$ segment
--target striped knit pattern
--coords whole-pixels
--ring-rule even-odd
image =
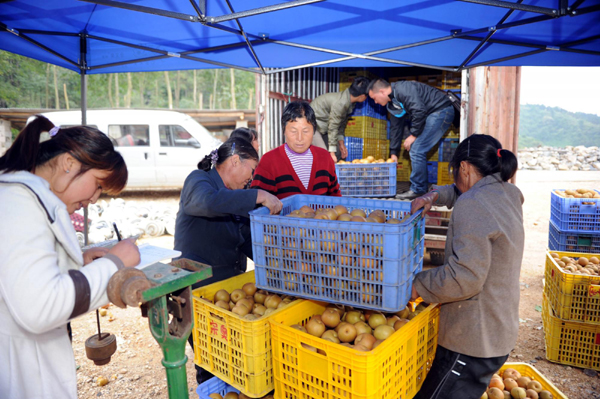
[[[291,150],[287,144],[285,144],[285,151],[293,167],[296,174],[305,188],[308,189],[313,160],[313,156],[309,147],[305,152],[300,154],[295,152]]]
[[[308,181],[301,181],[299,173],[303,174],[304,170],[297,171],[292,164],[292,160],[286,152],[285,144],[270,151],[262,156],[253,176],[252,187],[262,189],[271,193],[281,199],[297,194],[341,196],[334,163],[328,151],[318,147],[310,146],[309,151],[312,161],[309,168],[305,168],[310,177]],[[304,166],[307,159],[301,157]]]

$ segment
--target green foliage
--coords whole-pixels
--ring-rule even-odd
[[[600,116],[578,112],[576,113],[570,112],[558,107],[548,107],[541,105],[521,105],[520,110],[519,133],[519,147],[522,148],[540,145],[559,147],[583,145],[586,146],[597,146],[600,142]]]
[[[70,108],[79,108],[81,99],[80,94],[80,75],[72,71],[0,50],[0,108],[52,108],[66,109],[65,96],[64,92],[66,88]],[[231,109],[231,82],[229,69],[204,69],[202,70],[169,71],[168,74],[173,101],[173,109],[199,109],[200,94],[202,93],[202,109],[211,109],[210,97],[213,93],[215,78],[217,82],[213,109]],[[118,95],[119,108],[125,108],[127,103],[128,89],[128,73],[88,75],[88,108],[116,108]],[[131,73],[130,108],[168,108],[168,96],[165,72],[149,72]],[[255,106],[254,99],[255,74],[249,72],[234,70],[236,108],[245,109],[249,107],[250,96],[252,96],[251,108]],[[56,107],[56,94],[54,80],[55,70],[57,79],[58,101],[60,106]],[[196,76],[196,96],[194,101],[194,72]],[[176,95],[179,86],[179,97]]]

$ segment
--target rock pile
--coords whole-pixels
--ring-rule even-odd
[[[579,146],[574,147],[570,146],[563,148],[541,146],[533,148],[526,148],[518,151],[519,169],[528,170],[589,171],[595,171],[600,170],[600,149],[596,146],[591,147]]]

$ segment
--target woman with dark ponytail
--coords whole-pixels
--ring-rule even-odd
[[[271,214],[280,213],[283,204],[273,195],[264,190],[244,189],[252,177],[258,162],[258,155],[251,143],[245,139],[237,137],[228,140],[198,163],[198,170],[194,171],[186,178],[181,194],[179,209],[176,220],[174,248],[182,252],[182,257],[207,264],[212,267],[212,277],[193,285],[196,288],[227,279],[245,272],[247,258],[253,259],[248,213],[259,204],[267,207]],[[196,365],[197,373],[196,377],[199,384],[213,376]],[[189,341],[193,348],[193,342],[190,336]]]
[[[76,367],[66,324],[72,319],[108,303],[106,289],[109,279],[118,269],[137,265],[140,260],[139,250],[131,240],[124,240],[109,250],[101,248],[90,250],[82,254],[70,217],[75,211],[97,200],[102,191],[117,195],[124,187],[127,180],[127,170],[122,157],[115,150],[109,138],[97,129],[82,126],[67,128],[55,127],[46,117],[38,116],[19,133],[14,143],[0,159],[0,308],[0,398],[28,398],[39,397],[76,399],[77,395]]]
[[[426,212],[435,204],[454,208],[449,225],[443,266],[418,273],[414,280],[412,298],[422,297],[425,302],[441,304],[438,345],[432,367],[416,397],[420,399],[439,398],[479,398],[485,391],[493,375],[504,363],[516,343],[519,325],[520,272],[524,246],[524,234],[522,210],[523,195],[516,186],[508,182],[517,172],[517,159],[511,151],[502,148],[498,140],[488,135],[474,134],[460,143],[449,166],[456,184],[436,187],[431,192],[412,201],[412,213],[421,208]],[[500,308],[503,317],[497,316]]]

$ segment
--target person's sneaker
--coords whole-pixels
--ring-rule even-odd
[[[396,199],[403,200],[412,200],[425,194],[426,193],[416,193],[411,190],[408,191],[402,194],[396,195]]]

